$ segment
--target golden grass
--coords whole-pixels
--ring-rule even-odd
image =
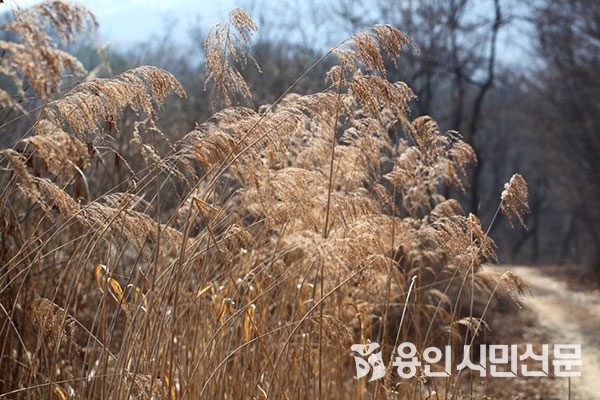
[[[15,108],[22,110],[19,100],[25,97],[24,82],[30,85],[35,94],[43,99],[47,99],[56,91],[66,71],[81,75],[85,71],[80,62],[73,56],[57,48],[45,28],[50,25],[64,43],[75,40],[77,36],[95,28],[97,24],[94,16],[81,5],[72,5],[58,1],[43,3],[24,11],[20,10],[14,14],[15,20],[3,25],[3,30],[13,32],[17,37],[18,41],[0,41],[0,48],[3,54],[0,73],[12,80],[14,94],[4,88],[0,89],[0,106]]]
[[[447,185],[461,188],[467,165],[475,160],[473,150],[454,133],[441,133],[431,117],[411,118],[409,103],[415,96],[403,82],[388,82],[384,60],[396,61],[404,47],[415,47],[398,29],[383,25],[356,36],[330,50],[340,61],[327,75],[331,86],[322,93],[303,95],[289,94],[260,112],[234,104],[235,92],[248,99],[248,87],[232,64],[250,56],[237,46],[245,46],[256,27],[248,14],[238,9],[212,31],[206,44],[209,82],[213,84],[213,106],[227,106],[172,145],[156,123],[157,111],[169,94],[186,95],[172,74],[153,67],[140,67],[109,79],[86,80],[40,109],[30,134],[1,152],[2,267],[0,271],[0,398],[137,398],[188,399],[207,398],[406,398],[439,392],[456,393],[460,381],[399,381],[390,366],[383,382],[370,384],[355,380],[350,347],[351,343],[381,342],[387,362],[395,345],[410,340],[421,350],[432,345],[458,344],[476,338],[498,284],[522,292],[524,285],[515,275],[494,276],[481,269],[482,260],[494,259],[494,245],[475,215],[464,215],[458,202],[440,194]],[[93,17],[85,10],[54,2],[26,12],[45,19],[57,15],[77,26]],[[526,205],[524,180],[515,178],[503,196],[501,207],[519,212]],[[23,77],[39,82],[41,98],[61,80],[62,69],[44,69]],[[31,53],[32,58],[39,49],[27,40],[4,47]],[[134,110],[140,118],[134,125],[121,124],[125,111]],[[2,58],[2,72],[23,67],[10,58]],[[53,52],[53,62],[66,64],[66,55]],[[400,126],[400,132],[390,136],[390,126]],[[18,23],[9,29],[32,29]]]

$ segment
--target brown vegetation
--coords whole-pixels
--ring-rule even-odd
[[[46,33],[36,29],[36,42],[26,38],[40,18],[48,18],[67,40],[85,20],[94,21],[86,10],[53,2],[16,14],[17,22],[4,27],[19,32],[19,42],[2,44],[9,55],[2,59],[2,71],[20,89],[25,79],[44,102],[29,130],[10,148],[1,149],[0,199],[2,244],[0,278],[0,397],[37,398],[317,398],[409,398],[418,393],[459,393],[460,377],[436,382],[417,379],[399,382],[390,364],[383,383],[371,385],[355,380],[350,347],[351,343],[382,342],[387,360],[394,346],[408,340],[421,349],[433,345],[473,343],[485,325],[483,319],[499,284],[521,293],[525,284],[513,274],[493,275],[481,267],[483,260],[494,260],[494,244],[474,214],[464,215],[458,202],[441,194],[448,185],[461,189],[468,164],[475,161],[474,152],[455,132],[442,133],[430,117],[411,118],[408,103],[415,97],[407,84],[387,81],[383,59],[396,60],[404,47],[414,47],[408,38],[390,25],[377,25],[330,50],[340,61],[329,70],[326,91],[307,95],[288,94],[260,111],[233,105],[238,93],[247,98],[250,91],[232,63],[245,55],[231,38],[238,34],[244,44],[256,26],[242,9],[232,11],[229,23],[217,26],[207,44],[214,107],[225,106],[174,144],[158,125],[156,111],[173,94],[185,97],[185,91],[171,73],[152,67],[139,67],[108,79],[90,79],[53,98],[66,69],[83,72],[74,59],[52,47]],[[510,182],[498,208],[520,213],[526,205],[525,183],[518,175]],[[3,91],[3,107],[30,116],[17,100],[26,93]],[[18,59],[40,57],[35,64],[47,66],[30,72]],[[128,124],[122,116],[134,112],[138,121]],[[39,42],[53,50],[42,51]]]

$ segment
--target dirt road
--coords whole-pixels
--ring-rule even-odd
[[[541,326],[545,329],[552,340],[551,344],[581,344],[581,349],[583,364],[580,368],[582,376],[571,378],[571,399],[591,400],[600,398],[600,296],[572,290],[564,283],[544,272],[543,267],[492,267],[501,271],[510,270],[518,274],[530,284],[534,296],[528,296],[524,299],[525,305],[537,314]],[[568,398],[568,389],[563,394],[557,394],[557,398]],[[568,385],[560,385],[567,389]]]

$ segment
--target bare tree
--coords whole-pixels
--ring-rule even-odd
[[[540,139],[550,144],[551,162],[560,166],[559,174],[551,180],[562,185],[561,196],[571,220],[565,239],[566,245],[578,246],[584,249],[587,262],[599,269],[600,266],[600,168],[600,87],[600,3],[586,0],[548,0],[535,9],[533,20],[537,37],[537,53],[544,62],[532,84],[538,95],[533,109],[538,117],[537,135]]]
[[[389,77],[393,80],[404,80],[412,87],[420,100],[413,105],[417,114],[433,115],[439,122],[442,128],[459,130],[467,142],[474,147],[479,157],[479,164],[475,164],[466,207],[476,214],[479,210],[481,197],[480,187],[482,164],[486,161],[480,156],[486,152],[479,151],[487,144],[479,140],[483,106],[488,95],[494,84],[497,59],[497,45],[499,32],[511,19],[503,13],[501,0],[492,0],[486,2],[467,0],[380,0],[367,11],[356,7],[354,0],[340,0],[331,4],[332,14],[342,22],[338,25],[350,26],[354,29],[377,23],[389,23],[400,28],[413,38],[420,49],[419,54],[405,54],[400,70],[391,70]]]

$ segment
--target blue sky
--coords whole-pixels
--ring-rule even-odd
[[[247,0],[221,0],[215,1],[203,0],[81,0],[78,2],[83,4],[95,14],[100,26],[99,37],[102,42],[108,41],[115,45],[127,45],[148,39],[154,34],[159,36],[165,32],[169,21],[178,21],[172,28],[174,34],[184,36],[192,25],[199,21],[206,29],[220,20],[226,19],[229,11],[237,5],[248,4]],[[23,7],[27,7],[42,1],[36,0],[11,0],[6,2],[9,6],[16,3]]]
[[[279,35],[282,31],[292,35],[300,42],[322,48],[328,48],[339,40],[344,39],[349,32],[336,32],[334,27],[319,20],[319,11],[311,9],[305,1],[299,0],[293,4],[274,0],[79,0],[96,15],[100,25],[98,36],[101,44],[108,43],[111,48],[128,47],[153,38],[163,38],[166,32],[170,33],[172,38],[185,43],[193,26],[200,27],[205,31],[219,21],[227,19],[228,12],[238,5],[247,10],[259,26],[259,35]],[[499,45],[500,57],[518,64],[522,62],[528,43],[520,29],[501,30]],[[24,8],[42,1],[38,0],[4,0],[10,6],[17,3]],[[261,11],[267,7],[276,18],[270,17],[267,26],[261,26]],[[306,16],[317,16],[316,25],[311,25],[310,32],[304,31],[308,28],[300,23]],[[479,0],[482,8],[477,12],[490,13],[491,0]],[[519,6],[521,0],[508,0],[505,4]],[[315,38],[322,38],[324,43],[314,43]],[[292,29],[289,25],[289,21],[297,21]],[[326,0],[316,4],[326,4]]]

